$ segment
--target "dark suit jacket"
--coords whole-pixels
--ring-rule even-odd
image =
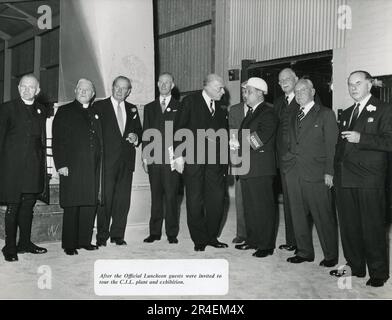
[[[249,129],[251,134],[256,132],[263,145],[257,151],[250,147],[250,169],[248,173],[240,176],[241,179],[254,178],[254,177],[276,175],[276,161],[275,157],[276,149],[276,131],[278,123],[278,120],[273,109],[264,102],[257,106],[250,119],[245,119],[242,123],[241,129]],[[239,134],[239,140],[242,151],[242,157],[246,156],[242,142],[242,134]]]
[[[144,107],[143,125],[143,139],[142,146],[143,150],[150,143],[154,140],[153,137],[144,136],[144,133],[149,129],[155,129],[159,131],[162,138],[161,145],[162,159],[156,164],[169,164],[170,159],[169,158],[168,148],[173,145],[173,133],[171,137],[167,137],[172,143],[168,145],[165,144],[165,122],[171,122],[172,130],[174,130],[174,123],[176,118],[179,113],[180,109],[180,103],[172,96],[170,100],[169,104],[166,108],[163,114],[159,98],[151,102]],[[153,149],[150,155],[154,157],[155,153]]]
[[[299,171],[299,175],[306,181],[315,182],[324,181],[324,174],[334,175],[334,169],[333,165],[335,152],[335,147],[338,134],[338,128],[334,112],[331,109],[315,104],[310,110],[304,119],[298,124],[297,117],[299,106],[289,114],[288,120],[289,124],[287,135],[288,147],[288,152],[282,158],[282,171],[286,174],[294,168]]]
[[[340,136],[336,147],[335,166],[336,173],[335,182],[343,187],[362,188],[384,188],[385,186],[388,162],[388,152],[392,151],[392,108],[376,98],[372,96],[362,111],[355,124],[353,131],[358,131],[361,135],[359,144],[349,143]],[[340,132],[348,130],[351,115],[353,111],[354,105],[343,111],[340,123]],[[376,110],[372,111],[367,109],[374,107]]]
[[[110,97],[94,103],[93,107],[100,117],[102,126],[104,145],[104,157],[105,169],[109,170],[110,169],[121,161],[129,165],[129,171],[133,172],[135,168],[135,162],[136,150],[135,146],[127,141],[126,139],[130,133],[135,133],[138,137],[138,145],[140,145],[142,141],[142,128],[138,112],[136,106],[125,101],[125,106],[127,118],[124,133],[125,134],[121,135],[117,120]]]
[[[62,207],[85,206],[96,206],[98,198],[98,192],[101,186],[101,203],[103,198],[102,167],[103,147],[101,122],[98,115],[92,108],[91,111],[95,114],[92,118],[92,129],[97,140],[97,149],[92,148],[91,139],[91,128],[88,121],[85,116],[85,111],[79,102],[76,100],[60,107],[55,116],[52,129],[53,133],[53,141],[52,145],[54,162],[57,170],[64,167],[68,167],[69,171],[69,176],[60,176],[60,204]],[[97,155],[99,153],[100,163],[97,163]]]
[[[227,137],[228,127],[227,111],[223,109],[219,101],[215,101],[215,112],[214,116],[211,116],[209,109],[202,95],[202,91],[200,91],[183,98],[181,112],[176,120],[175,127],[175,131],[184,128],[191,130],[195,139],[194,150],[194,163],[196,163],[197,157],[200,157],[204,155],[197,155],[197,147],[196,138],[198,129],[202,129],[204,130],[211,129],[215,132],[222,129],[226,132],[226,141],[221,141],[218,139],[213,139],[212,143],[216,143],[216,148],[217,164],[221,163],[220,158],[220,147],[222,143],[222,148],[226,148],[226,163],[222,164],[222,169],[227,173],[228,153],[228,141]],[[208,139],[205,137],[205,144],[206,148],[204,156],[205,162],[207,164],[208,154],[207,150],[208,144]],[[185,155],[185,153],[178,152],[176,147],[176,156]],[[180,142],[175,141],[174,145],[177,147]]]
[[[289,105],[286,104],[285,95],[282,95],[274,100],[274,110],[279,120],[279,123],[277,133],[276,141],[277,155],[278,165],[281,160],[282,156],[288,151],[288,141],[284,141],[283,137],[288,137],[287,132],[289,126],[288,121],[288,116],[290,112],[298,107],[298,103],[296,102],[295,97],[292,100]]]
[[[8,102],[0,106],[0,201],[8,203],[19,202],[22,189],[22,184],[24,179],[23,174],[27,160],[31,155],[27,154],[31,123],[25,106],[22,100],[19,98],[16,100]],[[33,116],[41,128],[41,132],[40,145],[35,146],[36,152],[42,163],[39,174],[42,178],[42,190],[44,187],[44,176],[46,173],[46,117],[45,108],[37,102],[34,103]]]

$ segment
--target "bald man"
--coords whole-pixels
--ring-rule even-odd
[[[204,251],[207,245],[217,248],[226,248],[228,245],[217,240],[224,211],[225,179],[227,172],[228,164],[221,163],[220,146],[220,139],[207,137],[204,142],[206,147],[202,153],[197,152],[196,139],[198,130],[209,130],[216,133],[219,129],[225,131],[227,136],[228,125],[227,112],[221,106],[220,100],[225,92],[222,78],[214,73],[205,77],[203,90],[185,97],[182,103],[182,110],[175,124],[175,130],[186,129],[191,130],[195,142],[194,146],[190,145],[186,151],[184,175],[186,195],[187,221],[191,237],[195,245],[194,251]],[[216,162],[209,161],[207,146],[212,143],[216,148]],[[182,158],[176,153],[177,158]],[[193,157],[189,155],[193,152]]]
[[[95,216],[97,207],[103,204],[102,172],[103,166],[103,154],[102,131],[99,115],[91,107],[91,103],[96,91],[91,81],[87,79],[79,79],[75,89],[75,100],[68,104],[61,106],[55,116],[53,124],[53,154],[54,162],[60,178],[60,206],[64,208],[62,236],[62,247],[67,255],[73,255],[78,254],[77,249],[95,250],[99,247],[91,244]]]
[[[10,262],[18,260],[17,253],[29,253],[38,254],[47,253],[46,249],[37,246],[30,241],[33,213],[33,208],[36,202],[38,194],[44,190],[44,184],[46,153],[46,117],[44,107],[36,101],[36,97],[40,91],[39,83],[35,75],[29,74],[21,78],[18,87],[20,97],[16,100],[0,105],[0,202],[7,203],[7,209],[5,215],[5,245],[2,250],[5,260]],[[17,229],[19,229],[19,240],[16,246]]]

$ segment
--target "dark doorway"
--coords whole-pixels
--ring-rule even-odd
[[[252,63],[248,65],[246,72],[241,73],[248,76],[240,81],[244,81],[251,77],[262,77],[267,83],[270,91],[266,97],[266,101],[272,103],[274,99],[283,93],[278,83],[278,75],[281,70],[288,67],[292,68],[296,73],[299,78],[306,77],[312,81],[316,90],[316,93],[319,97],[323,105],[332,109],[332,91],[330,87],[332,80],[332,51],[326,51],[317,53],[290,57],[266,61]]]

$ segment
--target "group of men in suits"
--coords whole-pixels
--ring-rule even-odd
[[[275,100],[273,109],[264,107],[262,102],[267,90],[265,82],[259,78],[251,78],[243,84],[245,88],[245,103],[231,108],[230,113],[231,127],[239,126],[234,122],[238,113],[243,119],[238,129],[250,129],[250,141],[255,134],[260,140],[256,149],[250,142],[250,171],[240,177],[246,229],[245,241],[235,247],[242,250],[255,249],[254,257],[266,257],[274,252],[276,232],[276,214],[272,209],[274,205],[267,197],[272,188],[270,182],[263,178],[263,170],[269,167],[268,152],[275,151],[274,137],[276,133],[277,166],[281,175],[286,231],[286,242],[279,249],[296,252],[294,256],[287,258],[288,262],[298,264],[315,260],[311,226],[315,225],[324,256],[319,266],[334,267],[338,262],[338,228],[332,191],[334,186],[343,252],[347,262],[347,268],[330,270],[330,275],[340,277],[350,272],[352,276],[365,277],[367,266],[370,277],[366,284],[375,287],[383,286],[389,277],[389,266],[387,239],[386,182],[388,160],[388,152],[392,152],[392,107],[371,96],[372,78],[368,72],[359,70],[351,73],[348,79],[348,88],[355,105],[345,110],[338,126],[334,113],[317,101],[313,84],[309,79],[298,79],[294,71],[288,68],[279,73],[279,83],[285,94]],[[231,142],[231,148],[241,150],[241,137]],[[268,178],[275,174],[273,170],[267,173]],[[252,98],[255,93],[258,99]]]

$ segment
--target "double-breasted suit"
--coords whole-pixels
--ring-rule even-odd
[[[23,248],[27,248],[31,245],[30,238],[33,214],[33,208],[36,202],[37,195],[43,191],[46,172],[46,112],[44,107],[37,102],[30,105],[25,104],[21,98],[17,98],[19,99],[0,105],[0,202],[7,204],[7,209],[5,217],[5,229],[6,241],[4,250],[12,254],[16,253],[16,239],[17,229],[19,226],[19,240],[18,247]]]
[[[288,151],[282,156],[281,167],[286,181],[297,247],[297,256],[310,260],[314,260],[314,251],[312,237],[312,219],[315,224],[323,252],[326,260],[338,261],[338,253],[337,224],[332,204],[331,191],[325,183],[325,175],[334,176],[333,160],[335,153],[335,147],[338,133],[338,129],[335,116],[332,110],[315,103],[301,121],[298,120],[299,106],[294,111],[289,113],[287,136],[282,136],[288,141]]]
[[[185,153],[178,150],[181,145],[175,142],[175,149],[176,157],[180,155],[187,156],[187,159],[193,159],[186,162],[184,170],[184,178],[186,194],[187,217],[187,221],[191,237],[195,245],[206,245],[210,242],[215,242],[220,230],[224,208],[225,182],[228,166],[228,143],[227,134],[228,126],[227,111],[221,107],[220,101],[215,101],[215,111],[212,116],[201,90],[184,98],[182,102],[182,110],[175,124],[175,131],[182,129],[188,129],[192,134],[194,138],[194,145],[187,139],[187,149]],[[214,133],[221,129],[226,135],[226,141],[220,141],[220,139],[202,136],[197,142],[197,130],[209,130]],[[215,153],[216,161],[209,161],[209,155],[208,144],[214,144],[216,147]],[[226,159],[221,159],[221,154],[220,150],[221,144],[226,152]],[[203,140],[205,144],[205,149],[198,151],[197,146]]]
[[[165,111],[161,109],[160,98],[158,98],[144,107],[143,126],[143,131],[146,135],[143,140],[143,149],[154,140],[151,136],[147,134],[147,130],[154,129],[160,133],[162,138],[161,156],[156,162],[148,164],[148,171],[151,193],[151,215],[149,225],[150,231],[150,235],[159,238],[161,237],[163,219],[165,218],[165,229],[167,237],[177,237],[179,230],[179,213],[177,203],[177,199],[179,183],[179,175],[177,171],[171,169],[169,153],[168,147],[173,147],[173,132],[175,120],[180,111],[180,103],[171,97],[169,102],[166,106]],[[170,139],[171,145],[166,145],[165,140]],[[158,155],[153,152],[149,155],[153,158]],[[172,137],[166,137],[166,130]],[[169,126],[172,127],[171,131]]]
[[[103,165],[103,146],[101,122],[98,115],[89,105],[86,109],[79,101],[76,100],[59,108],[54,118],[52,130],[53,134],[53,156],[56,169],[68,168],[68,176],[60,175],[60,205],[64,208],[63,223],[62,245],[63,249],[76,249],[82,246],[90,246],[96,211],[98,205],[103,205],[104,201]]]
[[[272,108],[263,102],[256,106],[251,116],[247,115],[241,123],[239,135],[240,149],[243,157],[249,157],[250,164],[250,168],[247,173],[240,175],[245,218],[246,232],[247,237],[246,242],[251,246],[261,250],[273,250],[275,247],[277,220],[278,216],[273,189],[273,181],[276,174],[276,132],[278,120]],[[248,129],[251,135],[256,133],[261,142],[260,147],[256,149],[242,143],[242,129]],[[250,147],[247,151],[246,146]]]
[[[352,130],[360,133],[360,143],[351,143],[339,136],[335,158],[335,180],[337,205],[344,256],[354,275],[366,276],[366,264],[371,278],[386,280],[389,276],[386,230],[385,186],[388,162],[388,154],[392,149],[392,107],[383,103],[375,97],[371,96],[362,110]],[[354,106],[343,111],[340,123],[340,132],[348,130]]]
[[[121,133],[111,99],[110,98],[95,102],[93,108],[100,118],[102,126],[103,137],[104,163],[105,206],[98,211],[97,224],[97,242],[106,243],[108,238],[122,240],[124,237],[131,198],[132,179],[135,167],[136,147],[141,144],[142,138],[142,128],[138,111],[136,106],[124,101],[126,114],[125,128],[123,134]],[[137,144],[135,145],[127,141],[128,135],[132,133],[136,134],[138,138]]]

